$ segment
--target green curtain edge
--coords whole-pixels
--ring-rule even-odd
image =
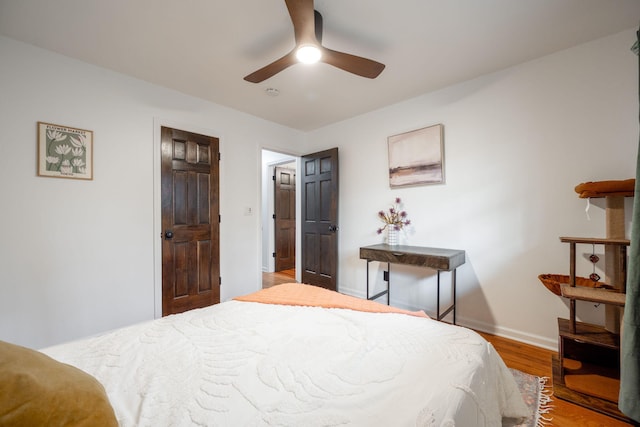
[[[640,190],[638,186],[640,179],[640,137],[636,171],[636,183],[634,194],[628,276],[627,280],[625,309],[621,334],[621,354],[620,389],[618,406],[621,412],[636,422],[640,422]],[[636,40],[631,50],[638,56],[640,49],[640,28],[636,34]],[[639,106],[640,104],[640,54],[638,71],[639,83]]]

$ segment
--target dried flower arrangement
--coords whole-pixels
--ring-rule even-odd
[[[388,227],[393,230],[401,230],[405,226],[407,226],[411,224],[410,220],[407,217],[408,215],[406,211],[400,210],[400,206],[402,202],[400,198],[396,197],[393,205],[386,212],[382,210],[378,212],[378,216],[381,221],[385,223],[385,225],[378,229],[376,233],[380,234]]]

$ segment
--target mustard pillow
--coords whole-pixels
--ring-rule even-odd
[[[103,386],[92,376],[73,366],[61,363],[40,352],[12,344],[0,341],[0,426],[112,426],[117,427],[118,423]]]

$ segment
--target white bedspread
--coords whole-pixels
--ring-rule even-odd
[[[327,426],[501,426],[501,417],[522,417],[528,414],[513,377],[491,345],[473,331],[428,319],[399,314],[366,313],[343,309],[286,306],[234,301],[129,327],[97,337],[48,348],[42,351],[63,362],[79,367],[99,379],[105,387],[121,426]]]

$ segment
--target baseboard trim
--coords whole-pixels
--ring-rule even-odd
[[[461,316],[456,312],[456,321],[457,325],[466,327],[471,329],[524,343],[553,351],[557,351],[557,339],[551,339],[542,336],[504,327],[498,326]],[[342,286],[338,289],[341,293],[360,298],[366,298],[365,292],[360,290]],[[408,306],[392,299],[391,305],[403,309],[414,311],[424,310],[420,308]],[[435,319],[436,313],[425,310],[426,314]]]
[[[517,330],[485,323],[472,319],[457,316],[457,323],[468,328],[513,340],[554,351],[558,351],[557,344],[557,339],[550,339],[546,337]]]

